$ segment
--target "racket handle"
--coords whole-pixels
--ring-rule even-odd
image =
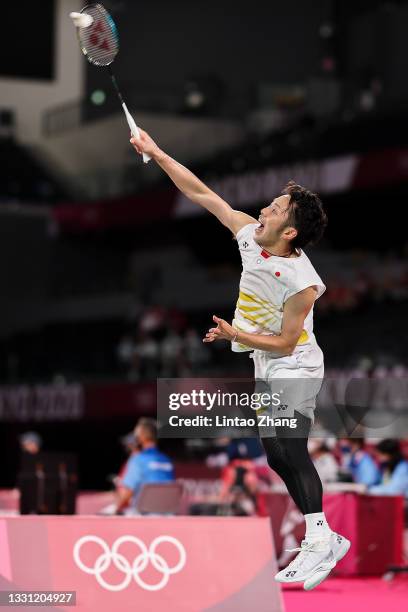
[[[140,132],[132,116],[129,112],[125,103],[123,103],[122,106],[130,129],[134,137],[140,139]],[[151,159],[151,157],[145,153],[143,153],[143,159],[144,163],[148,163]]]

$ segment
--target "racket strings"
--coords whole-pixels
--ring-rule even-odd
[[[119,44],[118,33],[114,22],[102,5],[98,4],[85,6],[81,11],[90,15],[93,19],[93,23],[88,27],[80,28],[78,33],[83,53],[92,64],[99,66],[107,66],[112,63],[119,49]]]

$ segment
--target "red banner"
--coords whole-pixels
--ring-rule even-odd
[[[135,417],[149,415],[156,416],[156,382],[138,383],[116,382],[118,383],[93,383],[84,385],[77,383],[58,385],[38,385],[32,386],[24,385],[0,388],[0,422],[29,422],[36,423],[77,421],[91,419],[107,419],[122,416],[130,416]]]
[[[268,166],[263,168],[256,168],[237,174],[224,175],[215,180],[206,181],[209,187],[234,206],[240,209],[248,208],[269,200],[275,193],[279,193],[283,186],[290,178],[321,194],[344,193],[363,188],[383,187],[408,181],[408,148],[390,148],[363,154],[349,153],[335,157],[304,161],[300,160],[292,164]],[[193,216],[205,213],[205,210],[193,203],[174,188],[174,187],[158,192],[150,192],[143,195],[85,203],[73,203],[57,205],[53,210],[54,219],[62,230],[72,232],[99,231],[115,227],[130,227],[178,216]]]

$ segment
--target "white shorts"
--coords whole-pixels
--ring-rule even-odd
[[[287,417],[293,417],[295,410],[307,417],[314,423],[314,412],[316,405],[316,397],[321,388],[324,374],[324,362],[323,353],[319,346],[315,344],[291,355],[279,358],[272,358],[269,352],[255,350],[250,355],[254,361],[255,377],[257,384],[257,392],[263,389],[272,394],[279,394],[280,405],[277,400],[279,396],[275,395],[276,401],[265,410],[274,418]],[[265,412],[262,408],[259,413]]]

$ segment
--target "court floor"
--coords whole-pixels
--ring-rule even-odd
[[[284,586],[282,590],[285,607],[285,612],[328,612],[358,612],[366,609],[372,612],[383,612],[387,610],[394,612],[405,612],[408,608],[408,573],[396,577],[390,583],[378,577],[330,578],[310,592],[305,592],[302,585],[292,585]]]

